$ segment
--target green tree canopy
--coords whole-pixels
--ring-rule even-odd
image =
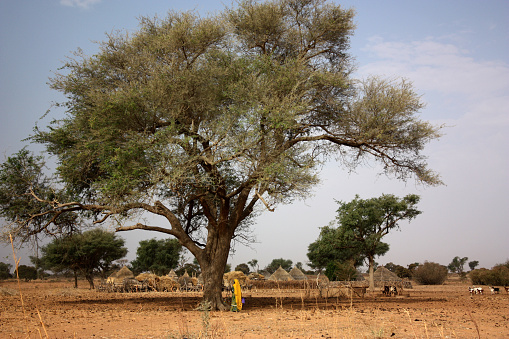
[[[100,228],[96,228],[82,233],[78,233],[61,238],[57,238],[41,249],[42,253],[41,261],[46,269],[54,270],[58,272],[68,270],[81,272],[90,284],[90,288],[94,288],[94,276],[97,272],[102,273],[108,271],[115,260],[122,258],[127,254],[127,249],[124,245],[125,241],[117,235],[111,232],[106,231]]]
[[[266,271],[272,274],[273,273],[281,266],[282,268],[288,272],[291,270],[293,264],[292,260],[288,259],[278,258],[280,259],[273,259],[270,264],[265,267]]]
[[[116,217],[119,222],[118,231],[141,229],[161,232],[173,236],[198,259],[204,278],[204,297],[215,308],[225,309],[221,295],[222,274],[233,240],[239,240],[257,212],[264,208],[272,211],[278,203],[288,203],[297,197],[306,197],[318,181],[317,174],[321,164],[330,159],[340,159],[342,164],[352,168],[368,160],[379,161],[386,173],[404,180],[413,177],[420,182],[432,185],[441,183],[437,175],[428,168],[422,151],[426,143],[440,137],[440,128],[419,119],[418,114],[424,105],[409,81],[374,78],[359,80],[350,78],[354,66],[348,53],[349,41],[354,29],[354,11],[324,0],[240,0],[234,8],[203,18],[192,12],[170,12],[165,19],[142,18],[138,32],[111,34],[100,46],[100,51],[89,57],[78,52],[51,81],[51,88],[64,94],[67,100],[59,105],[66,109],[66,117],[55,121],[46,129],[37,129],[32,140],[42,143],[57,160],[57,172],[72,200],[44,198],[51,208],[50,222],[65,212],[94,211],[99,223]],[[166,218],[167,225],[156,226],[140,222],[130,223],[141,212]],[[28,213],[26,225],[42,215]]]
[[[245,263],[241,263],[235,267],[235,271],[240,271],[247,275],[250,273],[249,266]]]
[[[19,279],[24,279],[22,280],[28,281],[37,279],[37,270],[34,266],[22,265],[18,265],[17,272],[18,270],[18,275]]]
[[[404,220],[411,220],[421,213],[416,207],[420,198],[416,195],[410,194],[402,198],[398,198],[393,195],[384,195],[380,197],[368,199],[360,199],[358,195],[350,203],[339,202],[336,221],[339,227],[335,228],[331,226],[322,228],[319,238],[308,247],[308,257],[315,267],[325,267],[334,261],[341,263],[348,261],[352,262],[353,266],[358,265],[364,259],[368,261],[370,290],[374,290],[374,282],[373,278],[375,262],[375,257],[385,254],[389,249],[389,245],[380,240],[392,230],[399,229],[399,223]]]
[[[12,278],[11,270],[12,266],[11,264],[7,264],[2,262],[0,262],[0,280],[9,279],[7,278]]]
[[[479,264],[479,263],[480,262],[475,260],[473,261],[468,262],[468,265],[471,271],[475,269]]]
[[[464,269],[464,265],[467,263],[468,259],[468,257],[466,257],[460,258],[459,256],[455,256],[457,257],[454,257],[450,264],[446,267],[453,273],[463,274]]]
[[[177,268],[181,257],[182,246],[177,239],[158,239],[160,240],[154,239],[140,241],[136,253],[136,259],[131,262],[132,269],[136,272],[140,273],[144,271],[149,271],[158,275],[166,275],[173,269]]]

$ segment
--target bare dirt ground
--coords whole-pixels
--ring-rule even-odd
[[[246,291],[244,295],[246,302],[241,312],[207,312],[195,310],[201,299],[199,293],[168,293],[150,292],[125,294],[99,292],[87,289],[87,282],[80,282],[80,288],[74,289],[71,281],[49,281],[26,282],[8,281],[0,282],[0,338],[509,338],[509,295],[502,290],[500,294],[492,295],[486,286],[484,295],[469,296],[468,284],[452,279],[440,286],[415,286],[396,297],[387,297],[377,293],[351,299],[334,297],[323,299],[313,295],[306,297],[305,291],[268,290]]]

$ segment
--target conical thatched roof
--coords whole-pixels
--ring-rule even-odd
[[[294,278],[280,266],[268,279],[268,280],[279,281],[289,281],[294,280]]]
[[[394,273],[388,270],[388,269],[383,266],[380,266],[374,273],[374,280],[377,281],[402,281],[402,279],[400,278]]]
[[[173,269],[166,275],[169,277],[176,280],[178,277],[174,270]]]
[[[122,279],[125,278],[134,278],[134,275],[132,271],[130,270],[125,266],[123,266],[116,274],[116,278]]]
[[[292,277],[293,279],[298,280],[307,280],[307,278],[305,274],[298,268],[297,267],[293,267],[291,271],[289,273]]]

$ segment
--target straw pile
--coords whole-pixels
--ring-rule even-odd
[[[174,291],[178,290],[179,286],[179,283],[170,277],[168,276],[161,276],[163,277],[159,277],[159,279],[157,282],[157,290],[161,292],[168,291]]]

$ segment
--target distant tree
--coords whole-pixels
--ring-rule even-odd
[[[140,241],[136,253],[136,258],[131,263],[132,268],[135,272],[140,273],[145,271],[149,271],[158,275],[166,275],[173,269],[177,268],[181,257],[182,246],[177,239],[154,239]]]
[[[91,289],[94,288],[94,276],[97,272],[104,277],[106,271],[110,270],[113,261],[122,258],[127,254],[127,250],[124,246],[125,241],[117,235],[111,232],[106,231],[100,228],[96,228],[82,233],[78,233],[64,238],[57,238],[41,249],[43,266],[49,269],[57,271],[62,271],[69,270],[82,273],[89,283]]]
[[[420,265],[416,268],[413,276],[414,280],[421,284],[426,285],[438,285],[442,284],[446,280],[448,271],[447,267],[433,262],[427,262],[427,260],[424,264]]]
[[[457,273],[461,275],[464,271],[464,266],[468,259],[468,257],[466,257],[460,258],[459,256],[455,256],[457,257],[454,257],[450,264],[446,267],[453,273]]]
[[[19,265],[17,271],[18,269],[18,276],[20,279],[24,279],[26,281],[34,280],[37,279],[37,270],[35,267],[31,266],[23,265]]]
[[[0,262],[0,280],[9,279],[7,278],[12,278],[11,270],[13,265]]]
[[[252,259],[252,260],[248,262],[248,264],[253,270],[254,271],[258,272],[259,268],[258,267],[258,260],[256,259]]]
[[[470,278],[473,284],[480,285],[505,286],[509,285],[509,268],[507,265],[509,261],[504,264],[500,264],[496,265],[491,269],[487,269],[483,268],[473,270],[470,274]]]
[[[235,267],[235,271],[240,271],[247,275],[249,274],[250,270],[248,265],[244,263],[241,263]]]
[[[479,261],[470,261],[468,264],[469,267],[471,271],[475,269],[479,264]]]
[[[386,268],[397,275],[400,278],[410,278],[412,277],[412,273],[410,269],[406,268],[405,267],[400,265],[394,264],[392,262],[385,264],[385,268]]]
[[[341,254],[346,250],[352,253],[356,253],[358,257],[365,257],[368,264],[369,274],[369,286],[370,290],[374,290],[374,279],[375,257],[385,254],[389,249],[389,245],[380,240],[392,230],[399,229],[399,223],[404,220],[410,221],[422,213],[415,208],[420,199],[418,195],[410,194],[400,199],[391,194],[369,199],[360,199],[358,195],[350,202],[346,203],[342,202],[338,202],[340,206],[337,211],[337,219],[338,227],[332,237],[334,239],[332,243],[323,245],[324,246],[333,247],[333,250],[339,250]],[[348,259],[357,259],[353,256]]]
[[[280,258],[281,259],[273,259],[271,263],[265,267],[266,271],[272,274],[273,273],[281,266],[284,270],[289,271],[291,270],[293,264],[292,260]]]

